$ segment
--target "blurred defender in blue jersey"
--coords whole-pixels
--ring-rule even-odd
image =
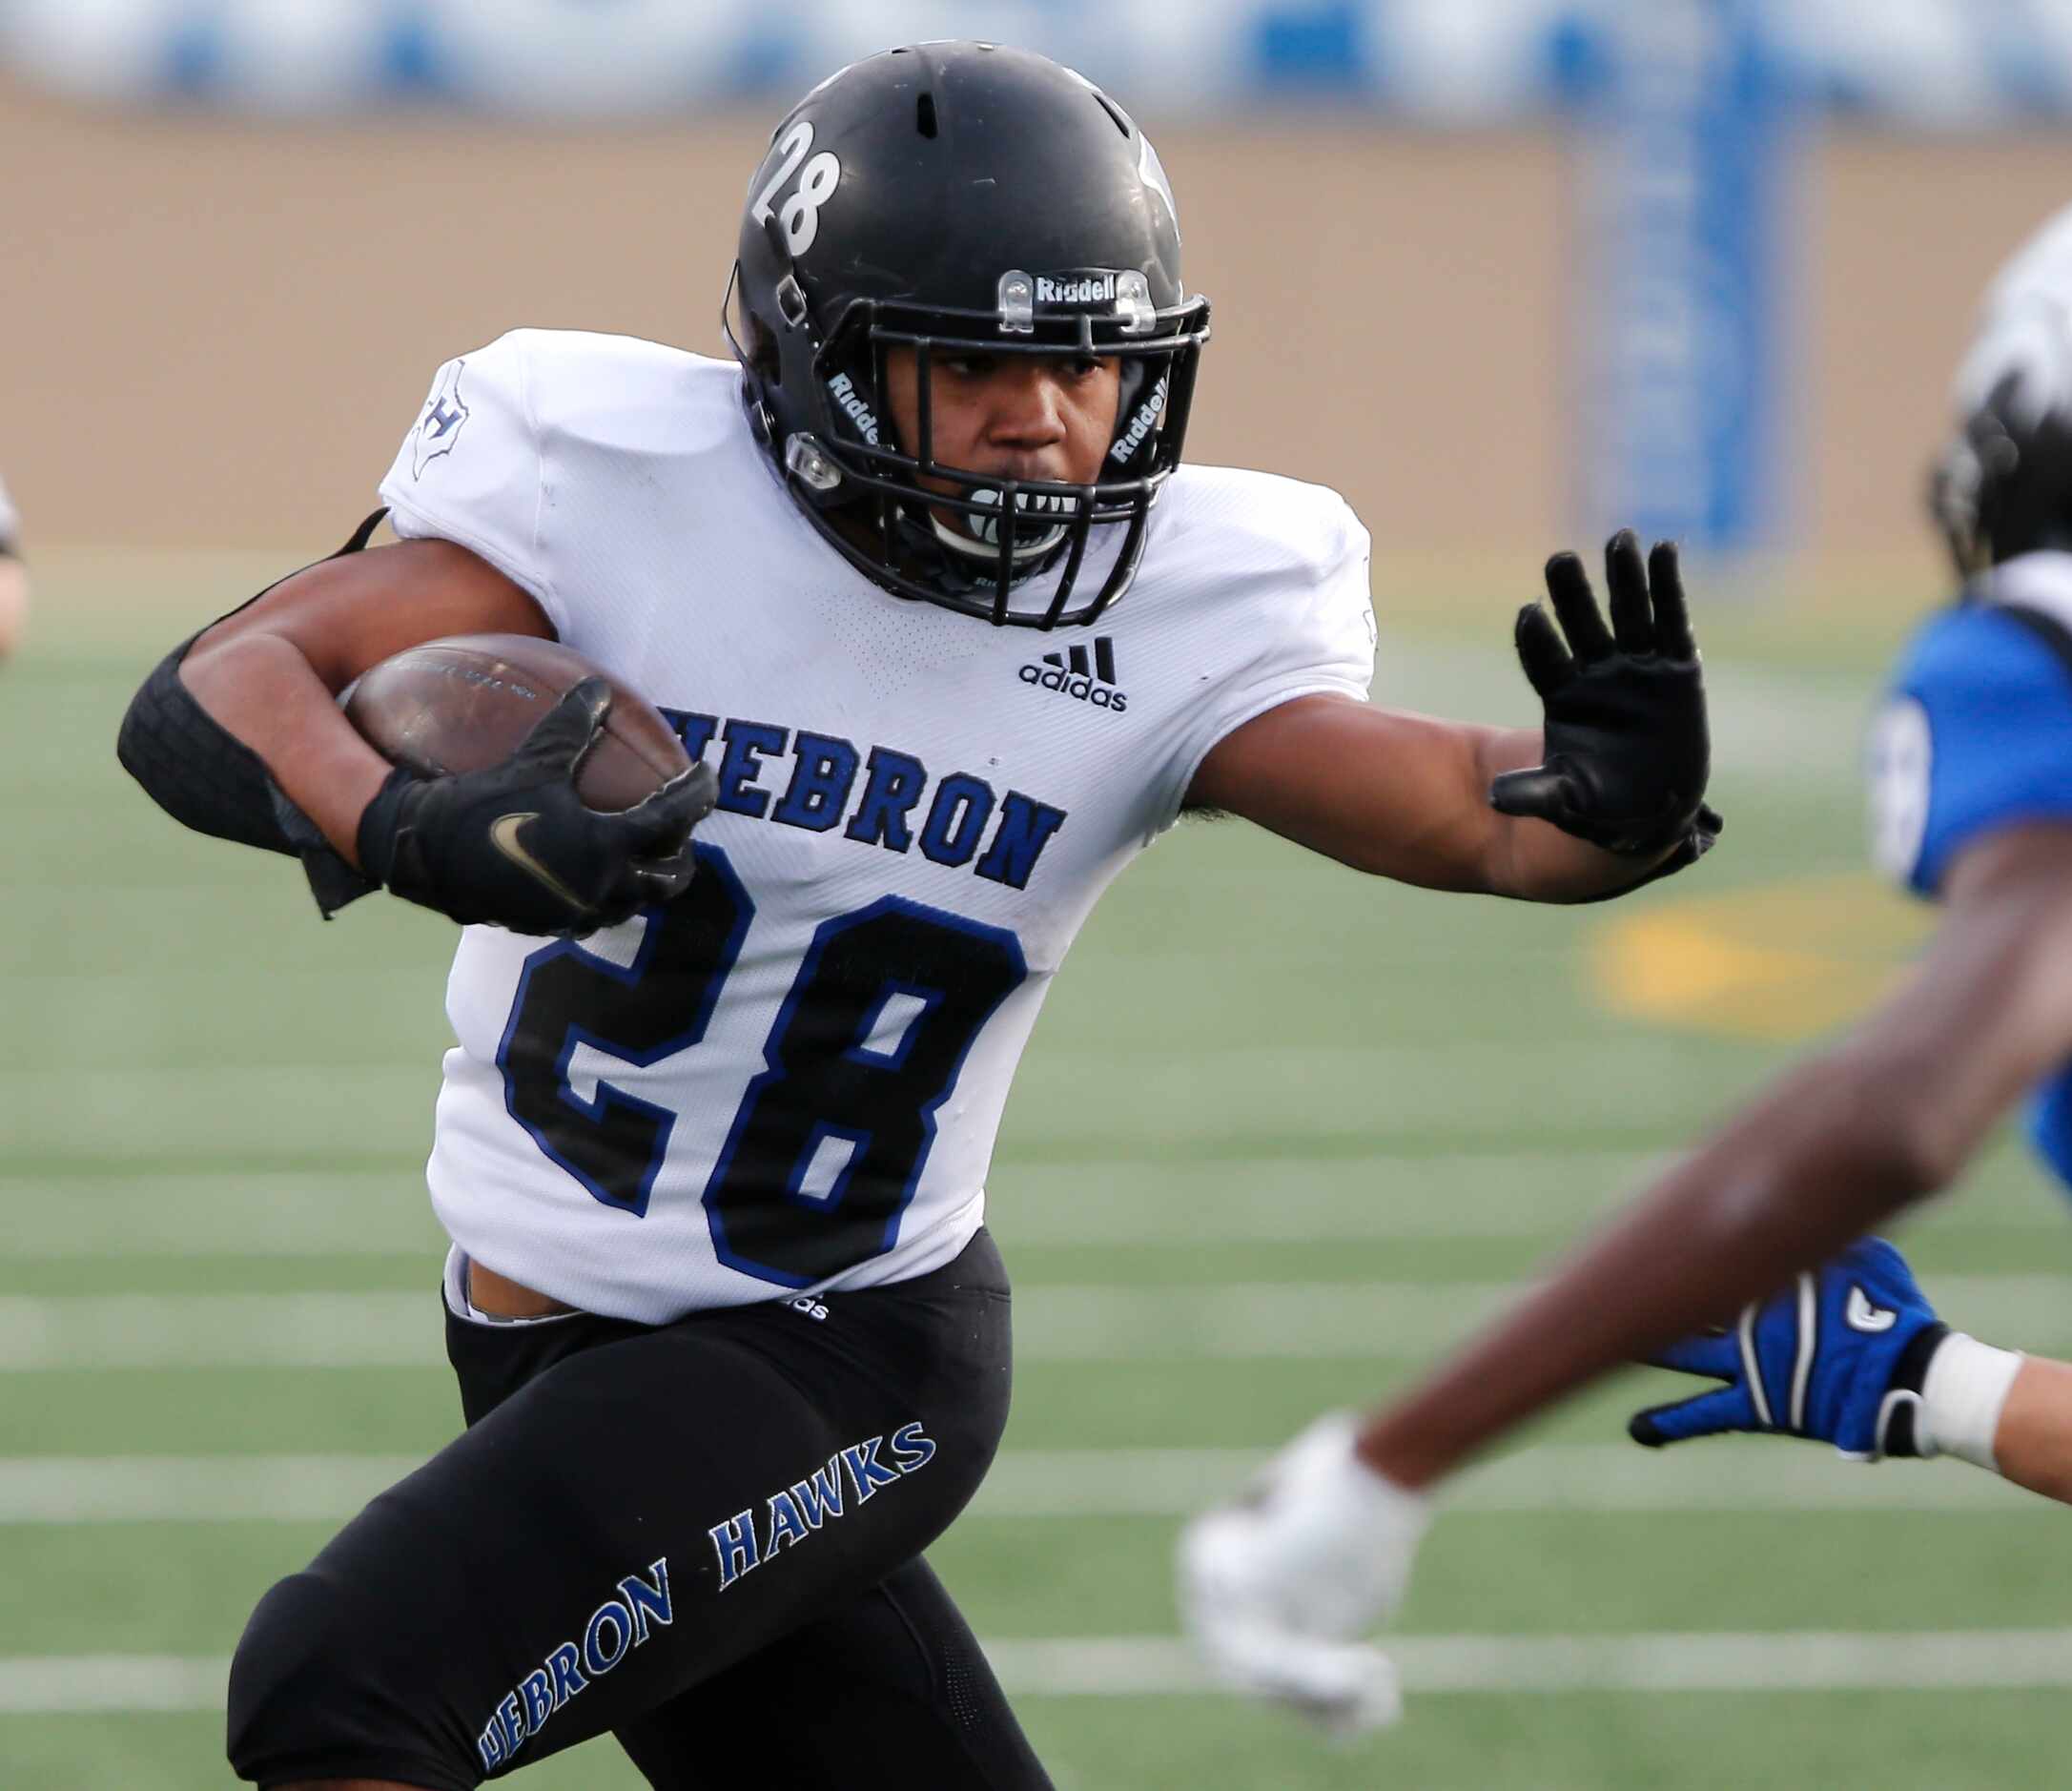
[[[1226,1679],[1344,1729],[1390,1719],[1400,1705],[1390,1663],[1358,1637],[1397,1606],[1438,1484],[1477,1450],[1610,1368],[1646,1358],[1719,1384],[1632,1419],[1635,1440],[1651,1445],[1738,1430],[1825,1439],[1855,1458],[1948,1453],[2072,1503],[2072,1366],[2021,1356],[1946,1329],[1893,1246],[1864,1234],[1957,1178],[1996,1120],[2026,1098],[2035,1147],[2072,1184],[2072,208],[2022,247],[1994,283],[1956,384],[1958,425],[1935,470],[1931,504],[1963,581],[1954,602],[1920,628],[1901,657],[1872,737],[1869,766],[1877,856],[1887,871],[1943,913],[1919,974],[1853,1036],[1800,1064],[1659,1182],[1529,1297],[1402,1399],[1365,1420],[1324,1418],[1276,1458],[1246,1498],[1196,1520],[1181,1545],[1181,1601],[1197,1638]]]

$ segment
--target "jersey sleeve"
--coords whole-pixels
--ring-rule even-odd
[[[1998,831],[2041,820],[2072,820],[2072,668],[2054,624],[2003,606],[1972,603],[1934,617],[1911,644],[1871,735],[1867,762],[1874,855],[1884,872],[1921,896],[1936,898],[1951,865],[1970,845]]]
[[[545,573],[539,535],[546,483],[543,446],[528,387],[528,361],[523,332],[513,332],[478,351],[445,361],[379,490],[399,537],[446,539],[473,551],[534,596],[561,635],[566,632],[562,605]]]
[[[18,549],[19,517],[4,483],[0,483],[0,553],[13,554]]]
[[[1337,694],[1366,702],[1373,678],[1377,633],[1369,588],[1370,537],[1349,507],[1334,492],[1293,553],[1282,536],[1277,559],[1249,572],[1255,594],[1221,625],[1235,629],[1255,648],[1193,705],[1169,760],[1160,828],[1176,820],[1201,762],[1220,741],[1250,720],[1290,700],[1309,694]]]

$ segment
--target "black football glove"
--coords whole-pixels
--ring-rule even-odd
[[[1644,568],[1635,534],[1621,529],[1605,548],[1611,628],[1608,630],[1579,557],[1567,551],[1549,560],[1544,575],[1560,631],[1541,605],[1528,605],[1518,615],[1514,640],[1524,672],[1544,704],[1544,764],[1501,774],[1491,784],[1490,802],[1502,813],[1544,819],[1568,834],[1622,855],[1650,858],[1668,853],[1638,880],[1647,881],[1692,864],[1713,844],[1724,823],[1703,801],[1709,774],[1709,731],[1700,664],[1689,622],[1674,544],[1656,543]]]
[[[694,870],[689,832],[713,807],[717,783],[709,767],[696,764],[630,810],[611,814],[588,809],[576,793],[575,772],[602,731],[612,699],[606,681],[592,676],[571,689],[504,762],[482,771],[424,778],[399,767],[370,802],[359,824],[358,844],[362,870],[395,894],[465,924],[487,923],[527,934],[577,937],[626,920],[646,904],[671,899],[688,885]]]

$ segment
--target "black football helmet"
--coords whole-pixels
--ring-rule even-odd
[[[1079,74],[1029,51],[972,42],[936,42],[892,50],[849,66],[816,87],[782,120],[750,184],[724,322],[742,367],[750,425],[809,520],[853,565],[887,589],[1003,624],[1047,628],[1093,622],[1127,589],[1137,568],[1150,508],[1180,459],[1208,314],[1207,299],[1184,295],[1172,192],[1154,150],[1124,111]],[[1110,356],[1120,361],[1120,401],[1100,480],[1091,484],[1008,479],[937,463],[929,421],[932,356]],[[920,390],[918,442],[896,442],[885,402],[887,355],[899,346],[915,351]],[[1095,526],[1122,530],[1115,561],[1091,596],[1076,591]],[[940,511],[969,517],[968,531],[944,525]]]
[[[2005,560],[2041,548],[2072,549],[2072,208],[2055,216],[2011,258],[1988,291],[1974,341],[1956,378],[1958,427],[1932,468],[1929,504],[1961,575],[1968,579]]]

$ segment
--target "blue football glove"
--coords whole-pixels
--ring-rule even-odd
[[[1816,1273],[1801,1274],[1788,1289],[1745,1308],[1734,1329],[1687,1339],[1653,1358],[1654,1365],[1725,1381],[1726,1386],[1634,1414],[1628,1429],[1635,1441],[1651,1448],[1693,1437],[1737,1431],[1778,1433],[1830,1442],[1847,1458],[1873,1461],[1886,1455],[1914,1455],[1919,1392],[1930,1358],[1947,1334],[1897,1248],[1873,1237],[1859,1242]]]

